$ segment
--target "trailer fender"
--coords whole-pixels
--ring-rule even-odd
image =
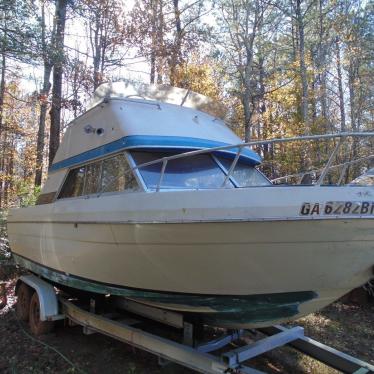
[[[23,275],[18,279],[16,286],[16,292],[21,282],[26,284],[32,288],[38,295],[40,304],[40,321],[50,321],[64,318],[64,316],[59,314],[58,299],[54,287],[50,284],[34,275]]]

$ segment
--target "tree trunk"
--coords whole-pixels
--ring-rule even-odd
[[[350,109],[351,125],[352,131],[356,131],[357,130],[356,117],[356,107],[355,103],[356,99],[355,94],[355,86],[354,88],[355,82],[355,68],[354,63],[350,60],[348,75],[349,95],[350,105]]]
[[[179,4],[179,0],[173,0],[174,11],[175,33],[174,43],[172,48],[171,55],[169,61],[170,74],[169,79],[172,86],[175,84],[176,72],[177,67],[181,64],[182,60],[181,53],[182,31],[180,16]]]
[[[0,212],[4,207],[4,201],[3,196],[5,184],[4,174],[5,174],[4,170],[4,166],[5,157],[4,153],[5,147],[5,142],[2,135],[3,131],[3,115],[4,107],[3,109],[4,104],[5,86],[6,57],[3,49],[3,51],[1,59],[2,63],[2,68],[0,82],[0,152],[0,161],[1,159],[0,168]]]
[[[102,34],[101,36],[103,26],[102,23],[101,15],[97,13],[95,23],[96,23],[94,31],[94,39],[93,43],[94,47],[93,52],[93,84],[94,92],[100,83],[102,78],[101,77],[100,69],[101,57],[101,52]]]
[[[325,17],[323,7],[324,0],[320,0],[319,3],[319,54],[318,59],[319,61],[318,68],[320,71],[319,75],[320,97],[319,99],[321,107],[321,115],[323,119],[325,126],[325,130],[328,131],[328,128],[331,127],[331,122],[328,117],[327,98],[327,82],[326,59],[327,55],[326,44],[326,33],[323,21]]]
[[[351,127],[353,132],[358,131],[357,121],[356,100],[356,90],[355,92],[356,74],[357,68],[354,62],[350,60],[348,71],[348,77],[349,95],[350,107]],[[351,156],[353,160],[357,158],[358,152],[358,139],[354,136],[352,143],[352,156]],[[351,169],[352,171],[351,179],[352,179],[358,176],[359,165],[352,165]],[[349,175],[347,172],[347,176]]]
[[[7,161],[6,173],[8,178],[4,190],[4,205],[9,208],[10,202],[9,196],[13,186],[14,164],[14,138],[12,135],[12,138],[9,143],[9,147]]]
[[[62,100],[62,80],[63,72],[64,50],[64,35],[66,16],[67,0],[56,0],[56,11],[55,15],[56,19],[56,31],[54,47],[55,47],[56,58],[53,70],[52,106],[50,113],[51,122],[50,127],[49,161],[49,166],[51,166],[59,145],[60,137],[61,108]]]
[[[346,121],[345,114],[344,97],[343,84],[342,73],[341,64],[340,49],[339,40],[336,40],[335,47],[336,45],[336,54],[337,68],[338,80],[339,102],[340,113],[341,125],[341,131],[344,132],[346,131]]]
[[[298,42],[299,50],[298,48],[299,60],[299,64],[301,83],[301,119],[305,128],[305,132],[308,134],[310,131],[308,113],[308,89],[307,70],[305,60],[305,44],[304,25],[304,21],[301,8],[301,0],[296,0],[296,6],[295,10],[296,14],[296,19],[298,30]]]
[[[155,79],[156,65],[156,61],[155,52],[153,49],[151,52],[150,66],[151,64],[150,77],[150,83],[153,84],[155,83]]]
[[[48,97],[51,85],[50,83],[50,79],[52,68],[52,56],[48,44],[46,35],[45,12],[44,4],[42,4],[41,13],[41,39],[44,65],[43,86],[40,92],[39,97],[40,107],[39,124],[37,138],[36,160],[35,171],[35,186],[40,186],[42,181],[43,161],[45,142],[44,143],[45,133],[45,124],[48,106]],[[56,20],[54,22],[53,34],[55,32]]]
[[[245,89],[246,92],[244,93],[243,97],[242,102],[244,113],[244,118],[245,142],[249,142],[251,138],[252,118],[253,112],[251,107],[251,103],[250,99],[251,99],[249,90]]]
[[[157,10],[157,0],[152,0],[151,3],[151,10],[152,14],[151,23],[151,30],[152,28],[151,34],[151,38],[152,42],[151,46],[150,61],[151,68],[150,73],[150,83],[153,84],[155,83],[156,72],[157,40],[157,25],[158,21]]]
[[[328,111],[327,106],[327,82],[326,71],[323,71],[320,75],[320,89],[321,91],[320,96],[321,114],[325,123],[326,131],[330,126],[331,128],[331,122],[329,119]]]
[[[295,22],[293,18],[291,18],[291,26],[292,44],[292,61],[294,61],[294,63],[297,59],[298,41],[296,29]]]
[[[40,109],[39,124],[37,138],[36,161],[35,186],[40,186],[42,181],[43,161],[44,151],[45,141],[44,143],[45,133],[45,125],[48,106],[48,96],[50,89],[51,85],[49,80],[51,75],[52,67],[50,63],[45,63],[44,66],[43,87],[40,93],[40,103],[41,101]]]
[[[8,132],[4,130],[3,135],[2,144],[1,148],[2,152],[0,162],[1,160],[0,170],[1,172],[0,177],[2,176],[1,182],[0,185],[0,210],[5,208],[6,210],[7,205],[6,201],[7,201],[6,189],[7,183],[7,166],[8,144]]]
[[[319,58],[315,56],[314,57],[313,51],[310,51],[312,61],[311,62],[311,63],[313,67],[313,76],[311,82],[311,87],[312,97],[310,101],[311,111],[311,121],[312,123],[316,123],[317,117],[317,90],[319,77],[318,76],[318,72],[316,75],[316,70],[314,67],[319,65],[319,62],[315,61]]]
[[[6,58],[5,53],[3,50],[1,61],[2,59],[2,66],[0,84],[0,140],[1,142],[1,138],[3,123],[3,111],[5,88],[5,82],[6,62]]]
[[[266,111],[266,105],[265,94],[266,90],[265,85],[265,74],[264,57],[260,56],[258,60],[259,74],[259,89],[257,109],[258,115],[258,130],[257,139],[261,139],[265,132],[264,114]],[[264,159],[267,156],[267,147],[264,145],[259,147],[262,151]]]

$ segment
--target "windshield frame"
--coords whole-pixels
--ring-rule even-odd
[[[269,183],[267,184],[252,185],[242,186],[234,176],[234,172],[237,166],[245,163],[242,163],[238,160],[233,171],[230,174],[229,178],[234,185],[235,185],[235,188],[240,188],[261,187],[267,187],[273,185],[273,184],[270,179],[265,176],[258,168],[252,165],[248,166],[253,169],[256,172],[260,174],[263,178],[265,180]],[[226,175],[228,174],[229,170],[221,161],[218,155],[212,154],[212,156],[220,167],[221,167]],[[231,166],[234,161],[234,159],[230,159],[231,163]]]
[[[255,166],[249,165],[252,168],[264,178],[264,179],[270,183],[268,185],[248,186],[242,186],[237,182],[231,173],[226,183],[230,183],[231,187],[226,187],[222,185],[216,187],[202,188],[187,188],[189,187],[171,188],[163,187],[162,184],[166,171],[163,167],[163,160],[164,156],[138,165],[135,160],[132,153],[138,151],[138,152],[161,153],[170,153],[170,156],[187,152],[187,150],[182,151],[173,149],[160,149],[138,148],[133,148],[126,151],[128,159],[133,171],[144,190],[148,192],[187,191],[224,189],[229,188],[239,188],[264,187],[273,186],[272,182],[259,170]],[[160,174],[160,182],[159,189],[151,187],[149,187],[140,170],[143,164],[147,167],[148,163],[161,163]],[[227,178],[228,171],[226,167],[222,164],[217,156],[214,152],[207,152],[214,164],[221,170],[223,175]],[[161,177],[161,173],[164,173],[162,179]],[[174,159],[178,160],[179,158]]]
[[[222,183],[219,183],[215,186],[204,187],[196,186],[197,187],[179,186],[169,187],[163,184],[168,174],[169,162],[164,170],[163,161],[164,157],[169,157],[168,152],[171,156],[185,153],[185,150],[180,151],[176,150],[158,149],[136,149],[136,148],[128,151],[129,158],[134,172],[136,172],[138,177],[142,182],[142,187],[147,191],[152,192],[157,191],[181,191],[212,190],[223,188],[233,189],[237,187],[235,185],[230,179],[225,183],[230,186],[224,187],[223,184],[227,174],[224,168],[216,162],[216,160],[210,152],[199,155],[184,158],[182,157],[169,161],[170,162],[178,162],[179,159],[188,160],[192,157],[199,157],[203,156],[207,158],[207,166],[210,162],[213,167],[212,170],[219,171],[222,176]],[[141,170],[143,166],[146,167],[150,164],[159,164],[160,168],[158,180],[159,185],[157,186],[148,184],[145,177],[143,175]],[[161,153],[160,157],[156,158],[153,160],[137,164],[133,155],[133,152],[149,153],[155,155],[155,153]],[[186,173],[180,172],[180,176],[189,174],[188,172]],[[199,171],[195,170],[198,176]],[[206,176],[210,176],[209,172]],[[200,177],[204,177],[204,175],[200,175]],[[171,167],[176,167],[176,164]],[[191,172],[190,174],[196,173],[195,172]],[[181,182],[184,180],[181,177]],[[202,185],[205,182],[201,181]],[[173,173],[169,174],[173,176]]]

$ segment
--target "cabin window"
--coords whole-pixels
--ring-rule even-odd
[[[271,182],[259,171],[254,167],[245,163],[238,161],[233,171],[230,175],[234,181],[234,182],[238,187],[242,187],[261,186],[271,185]],[[216,157],[224,168],[227,173],[234,159],[229,159],[222,157]]]
[[[139,186],[136,180],[124,154],[119,154],[119,155],[85,165],[70,171],[66,179],[59,195],[59,198],[65,198],[82,196],[83,195],[98,194],[106,192],[114,192],[128,190],[138,190]]]
[[[225,179],[225,174],[213,159],[210,154],[202,154],[189,157],[171,160],[167,164],[161,185],[161,189],[204,189],[217,188],[221,187]],[[160,179],[160,175],[162,167],[162,162],[139,168],[140,173],[149,189],[156,189]],[[153,152],[133,151],[131,153],[137,165],[138,165],[172,155],[170,153],[160,152]],[[234,187],[232,183],[228,180],[227,185],[228,189]]]
[[[84,191],[84,195],[86,195],[96,193],[100,190],[100,182],[101,166],[102,162],[94,162],[96,163],[88,164],[86,167],[85,184]]]
[[[134,176],[126,159],[125,155],[121,154],[114,157],[107,159],[103,161],[102,169],[101,190],[103,192],[108,192],[128,190],[138,190],[139,188],[138,184]]]
[[[70,171],[67,177],[59,195],[59,198],[77,197],[78,196],[82,195],[83,191],[84,184],[85,170],[85,166],[84,166],[77,168]]]

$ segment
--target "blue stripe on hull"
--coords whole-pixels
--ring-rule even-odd
[[[13,254],[16,262],[21,266],[49,280],[59,284],[73,288],[95,293],[104,294],[108,294],[131,298],[146,302],[161,304],[167,309],[169,304],[200,308],[207,307],[213,311],[200,314],[206,323],[218,326],[228,326],[238,324],[248,324],[269,322],[269,326],[275,321],[281,319],[290,319],[299,313],[299,305],[304,302],[309,301],[318,297],[316,293],[312,291],[278,293],[241,296],[229,295],[209,295],[174,293],[161,291],[161,292],[123,287],[97,282],[61,272],[38,264],[19,255]]]
[[[181,149],[185,151],[196,149],[210,148],[230,145],[227,143],[197,138],[170,136],[157,136],[136,135],[125,137],[85,152],[58,162],[54,163],[48,171],[51,172],[95,159],[117,151],[123,150],[127,148],[143,147],[150,148],[158,148]],[[243,159],[247,159],[251,164],[255,165],[261,163],[261,157],[250,149],[243,149],[242,152]],[[239,150],[234,148],[224,152],[234,154]]]

